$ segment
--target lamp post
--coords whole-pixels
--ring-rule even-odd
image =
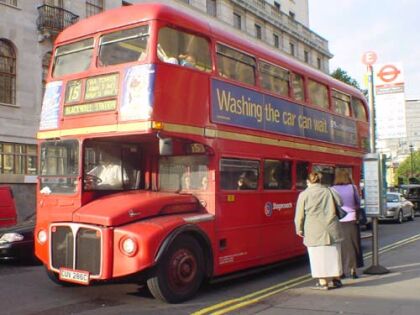
[[[410,163],[411,169],[410,176],[413,177],[414,177],[414,173],[413,160],[413,153],[414,147],[411,143],[409,146],[410,154]]]

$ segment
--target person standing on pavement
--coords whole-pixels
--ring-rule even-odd
[[[343,269],[343,275],[349,275],[354,279],[358,278],[356,269],[363,266],[363,259],[361,251],[361,244],[360,231],[358,223],[360,200],[357,189],[353,183],[348,171],[344,169],[337,169],[335,176],[333,189],[339,194],[343,202],[342,209],[348,213],[344,218],[339,221],[343,232],[344,239],[341,246]]]
[[[321,185],[321,180],[322,174],[315,172],[311,172],[308,177],[308,186],[299,196],[297,202],[295,216],[295,226],[297,235],[304,238],[303,243],[307,247],[310,261],[312,277],[318,279],[315,288],[325,290],[342,286],[340,279],[342,273],[341,250],[341,245],[342,237],[340,224],[335,209],[335,199],[341,202],[339,195],[335,192]]]

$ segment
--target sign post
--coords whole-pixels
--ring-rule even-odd
[[[372,65],[377,61],[377,55],[373,52],[366,52],[363,56],[362,61],[367,67],[369,78],[368,83],[370,122],[370,153],[364,156],[364,175],[365,185],[364,189],[365,195],[365,206],[366,214],[372,218],[372,265],[362,272],[366,274],[385,274],[389,272],[389,270],[379,264],[378,228],[378,216],[382,214],[383,208],[386,203],[384,204],[383,195],[384,197],[383,188],[382,163],[380,155],[376,153],[375,117],[374,98],[374,90],[373,69]]]

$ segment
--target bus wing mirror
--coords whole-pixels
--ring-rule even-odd
[[[160,138],[159,141],[159,153],[161,156],[165,156],[172,155],[173,153],[173,142],[171,138]]]

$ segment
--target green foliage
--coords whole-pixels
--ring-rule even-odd
[[[339,67],[331,73],[331,76],[338,80],[339,80],[356,88],[362,91],[358,82],[353,78],[344,70],[341,68]]]
[[[402,178],[404,183],[408,183],[410,177],[419,178],[420,176],[420,153],[419,149],[408,156],[399,166],[397,170],[397,177],[398,177]]]

